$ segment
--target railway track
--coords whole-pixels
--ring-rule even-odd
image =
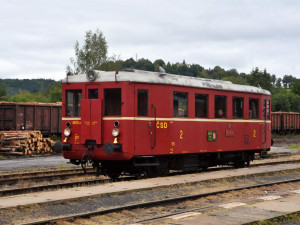
[[[10,172],[0,173],[0,181],[2,181],[6,179],[19,179],[28,177],[32,177],[39,176],[39,177],[53,175],[62,175],[66,174],[66,175],[70,174],[79,173],[81,172],[82,174],[82,169],[80,168],[74,168],[70,169],[53,169],[38,171],[27,172],[29,171],[22,172],[24,171],[16,172]],[[93,171],[92,168],[88,168],[87,170],[88,172]]]
[[[87,169],[87,174],[83,173],[82,169],[78,169],[60,170],[44,171],[34,172],[16,173],[0,175],[0,182],[1,186],[6,185],[11,185],[15,184],[19,182],[28,182],[28,181],[32,182],[36,182],[56,180],[60,180],[69,178],[73,177],[77,177],[89,175],[96,175],[96,172],[91,168]]]
[[[181,196],[173,197],[161,200],[153,201],[141,202],[133,204],[124,205],[124,206],[113,207],[106,209],[97,210],[83,213],[74,214],[70,216],[64,216],[58,217],[26,223],[22,223],[23,225],[44,224],[52,224],[64,221],[69,221],[73,222],[74,220],[81,219],[88,219],[95,216],[103,215],[111,213],[118,213],[124,210],[132,210],[140,208],[144,208],[162,206],[170,204],[178,204],[185,201],[200,199],[206,197],[227,193],[231,192],[235,192],[257,188],[265,187],[269,186],[285,184],[295,182],[300,182],[300,175],[292,179],[283,179],[271,182],[264,182],[259,184],[251,185],[246,185],[242,187],[224,189],[222,190],[190,195]],[[171,213],[163,215],[155,216],[145,219],[133,222],[136,223],[140,223],[152,221],[172,216],[179,214],[207,209],[211,207],[216,207],[216,205],[209,205],[211,206],[199,207],[187,210],[186,209],[178,211],[175,213]]]
[[[96,178],[94,179],[78,181],[63,182],[59,183],[39,185],[27,187],[16,188],[0,189],[0,197],[10,196],[35,192],[49,190],[53,190],[61,188],[68,188],[93,185],[100,184],[111,182],[113,181],[108,178]],[[48,175],[44,177],[38,176],[45,180],[54,180],[58,178],[56,176],[66,177],[70,176],[76,176],[77,173],[79,176],[86,175],[82,172],[70,173],[70,171],[66,171],[69,175],[64,174],[60,171],[61,174],[52,175]],[[254,164],[249,167],[252,167],[282,164],[296,163],[300,163],[300,160],[289,160],[287,161],[280,161]],[[131,176],[125,176],[120,178],[119,177],[119,181],[126,181],[136,179],[135,177]],[[214,171],[228,169],[234,169],[231,167],[218,167],[216,168],[211,168],[207,171]],[[185,174],[182,172],[175,172],[170,174],[170,176],[181,175]],[[33,178],[28,177],[28,178],[23,177],[23,179],[27,179],[27,181],[31,180],[31,179],[35,180],[39,180],[40,178],[33,177]],[[91,170],[88,172],[92,174],[96,172],[94,172]],[[7,180],[8,184],[11,180]],[[2,181],[4,183],[7,181]],[[13,178],[16,179],[17,182],[17,178]]]

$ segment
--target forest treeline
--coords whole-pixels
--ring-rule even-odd
[[[42,102],[46,103],[61,102],[61,82],[49,79],[0,79],[0,101],[23,102]]]
[[[286,75],[281,78],[271,74],[265,69],[254,68],[250,73],[240,73],[235,69],[226,70],[217,65],[213,68],[206,69],[198,64],[188,64],[184,61],[181,63],[166,63],[161,59],[156,60],[153,62],[147,59],[143,59],[135,60],[131,58],[124,61],[112,59],[105,62],[100,66],[100,69],[106,71],[112,71],[126,69],[128,68],[151,71],[158,71],[159,66],[163,67],[167,73],[204,78],[213,79],[226,80],[236,84],[250,85],[269,90],[272,94],[272,111],[289,111],[300,112],[300,80],[291,75]],[[13,79],[0,80],[0,100],[19,102],[57,102],[61,101],[61,82],[48,79],[27,79],[23,80]]]

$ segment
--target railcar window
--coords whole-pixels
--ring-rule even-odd
[[[82,91],[80,90],[70,90],[66,91],[66,116],[80,116],[80,102],[82,98]]]
[[[233,97],[233,119],[243,119],[244,117],[244,99],[239,97]]]
[[[270,102],[271,101],[267,100],[267,120],[270,120]]]
[[[259,99],[250,98],[249,101],[249,119],[258,119],[259,117],[259,110],[258,112],[259,106]]]
[[[173,109],[174,117],[187,117],[188,115],[188,93],[176,92],[174,92],[173,97]]]
[[[208,95],[202,94],[195,94],[195,117],[198,118],[208,118]]]
[[[138,104],[137,108],[138,112],[138,116],[148,116],[148,90],[138,90],[138,101],[137,99]]]
[[[105,89],[104,92],[105,113],[105,116],[120,116],[121,114],[121,89]]]
[[[98,89],[89,89],[88,92],[88,98],[91,99],[98,99]]]
[[[227,97],[225,96],[217,96],[216,94],[215,99],[215,118],[227,118]]]
[[[263,120],[266,120],[266,100],[264,100],[263,113]]]

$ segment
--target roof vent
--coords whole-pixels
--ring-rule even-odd
[[[159,67],[159,76],[161,76],[161,77],[166,75],[166,73],[164,69],[160,66]]]
[[[92,70],[89,70],[86,75],[87,80],[91,82],[95,80],[97,76],[97,75],[96,71]]]

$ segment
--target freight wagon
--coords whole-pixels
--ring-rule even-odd
[[[300,130],[300,113],[294,112],[272,112],[271,118],[272,122],[272,132],[275,133],[284,133],[299,132]]]
[[[59,103],[22,103],[4,102],[0,102],[0,130],[40,130],[44,135],[57,134],[61,134],[62,105]]]

